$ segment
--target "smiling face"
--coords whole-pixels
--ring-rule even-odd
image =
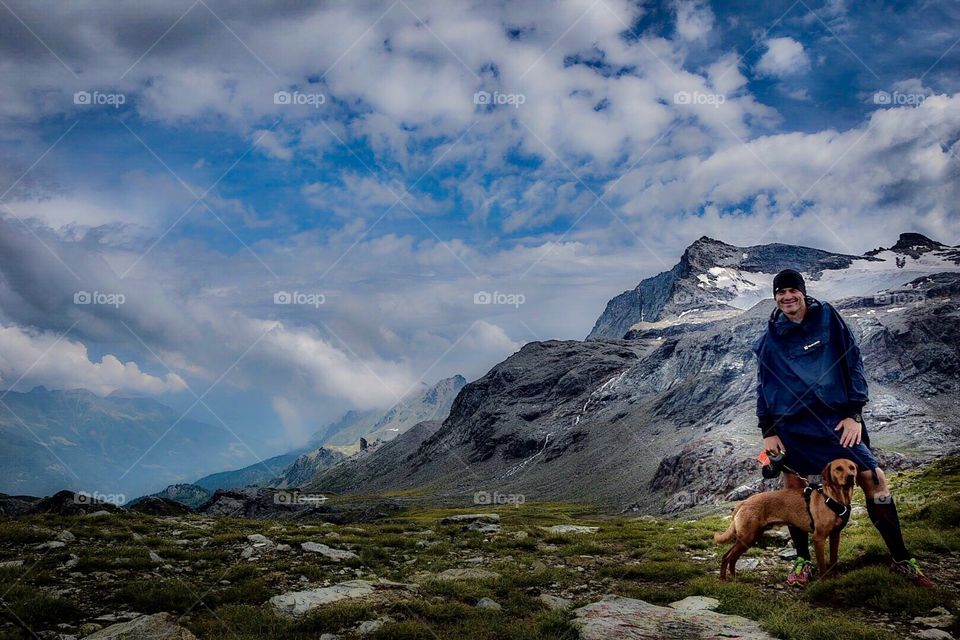
[[[789,319],[796,321],[802,319],[806,311],[806,307],[805,296],[803,292],[794,288],[785,287],[778,290],[775,295],[775,300],[778,306]]]

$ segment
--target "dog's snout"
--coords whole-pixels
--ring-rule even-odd
[[[855,485],[855,480],[853,476],[848,476],[844,482],[844,486],[847,488],[851,488]]]

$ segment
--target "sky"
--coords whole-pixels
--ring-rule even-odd
[[[0,388],[24,391],[36,386],[152,396],[204,421],[225,426],[257,457],[287,450],[348,409],[388,408],[412,389],[458,373],[473,381],[531,340],[583,339],[610,298],[676,263],[686,246],[704,234],[740,246],[784,241],[858,255],[914,230],[959,245],[960,155],[960,6],[955,2],[636,2],[621,0],[478,2],[396,0],[392,2],[77,2],[1,0],[0,16]]]

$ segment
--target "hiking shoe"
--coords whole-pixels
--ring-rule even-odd
[[[812,562],[806,559],[798,557],[791,572],[787,578],[787,585],[803,587],[812,579]]]
[[[909,560],[897,561],[892,562],[891,569],[895,572],[904,576],[914,584],[923,587],[934,587],[935,583],[929,578],[924,575],[919,566],[919,564],[915,558],[910,558]]]

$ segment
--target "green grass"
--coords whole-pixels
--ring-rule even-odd
[[[519,507],[452,509],[415,506],[376,523],[329,527],[316,522],[268,521],[190,516],[175,519],[120,514],[101,519],[49,515],[0,520],[0,560],[23,559],[25,566],[0,569],[0,585],[11,589],[4,599],[32,628],[76,633],[79,625],[102,614],[126,610],[174,613],[201,640],[314,640],[323,633],[350,634],[359,622],[388,616],[391,620],[370,638],[575,639],[569,613],[549,611],[538,599],[539,594],[562,595],[582,607],[609,592],[664,605],[692,594],[718,598],[721,612],[752,618],[774,636],[799,640],[895,638],[909,630],[902,623],[942,605],[958,614],[956,586],[923,591],[889,571],[886,547],[867,518],[858,514],[844,533],[837,578],[813,583],[805,591],[779,590],[790,563],[769,560],[785,542],[767,536],[747,557],[764,557],[763,571],[740,570],[735,581],[721,583],[716,574],[724,548],[714,544],[711,535],[726,528],[727,520],[715,515],[693,521],[596,515],[589,505],[529,502]],[[924,468],[889,476],[908,546],[926,567],[944,561],[956,572],[960,538],[960,458],[946,458]],[[373,599],[333,602],[298,620],[279,614],[267,603],[276,594],[371,576],[421,584],[417,592],[386,590]],[[437,521],[446,515],[475,512],[499,512],[503,532],[491,538]],[[239,558],[250,533],[259,533],[293,548],[292,552],[263,552],[254,563]],[[501,577],[477,580],[442,581],[421,576],[468,565],[497,572]],[[298,549],[307,539],[356,552],[360,559],[339,563]],[[594,535],[554,535],[539,527],[566,523],[601,527]],[[78,537],[63,550],[34,550],[34,544],[54,539],[65,528]],[[28,637],[21,630],[0,620],[0,640]],[[502,606],[501,612],[477,608],[480,598],[491,598]],[[877,623],[878,614],[899,625],[894,632]],[[74,553],[80,561],[69,572],[61,567]],[[151,548],[164,559],[160,564],[148,560]],[[173,544],[176,539],[195,541],[189,545]]]

